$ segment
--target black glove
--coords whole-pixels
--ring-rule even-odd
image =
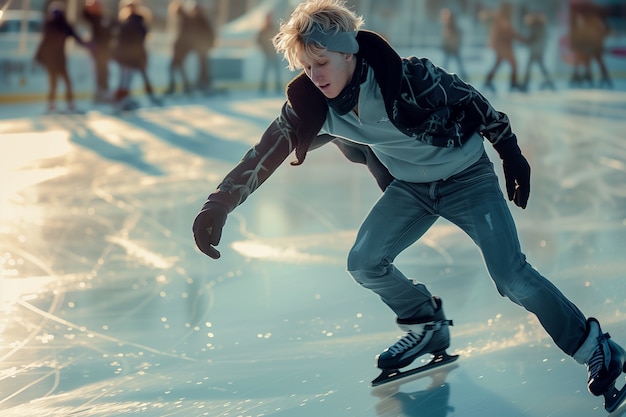
[[[217,260],[220,256],[220,252],[214,248],[220,241],[223,227],[226,221],[228,210],[224,205],[208,201],[203,207],[196,217],[193,224],[193,232],[195,241],[198,248],[209,257]]]
[[[522,154],[515,137],[513,137],[494,145],[495,150],[498,152],[502,160],[507,193],[509,201],[513,201],[516,205],[524,209],[526,208],[530,192],[530,166],[526,159]]]
[[[513,201],[518,206],[524,209],[526,208],[530,192],[530,167],[524,156],[520,154],[517,158],[503,160],[503,169],[505,177],[507,193],[509,201]]]

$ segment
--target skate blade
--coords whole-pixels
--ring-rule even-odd
[[[605,410],[610,413],[614,412],[616,410],[623,404],[626,399],[626,385],[620,390],[615,387],[613,384],[609,389],[604,395],[605,402],[604,403]]]
[[[371,382],[371,386],[375,387],[395,381],[407,378],[407,377],[421,374],[426,372],[449,364],[456,361],[460,355],[450,355],[446,352],[434,355],[430,362],[422,366],[407,370],[404,371],[396,369],[392,369],[382,370],[381,374]]]

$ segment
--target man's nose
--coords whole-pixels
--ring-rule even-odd
[[[320,77],[320,70],[319,72],[316,68],[312,67],[310,71],[311,75],[311,79],[313,82],[317,82],[317,81]]]

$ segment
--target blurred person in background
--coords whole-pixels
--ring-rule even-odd
[[[148,55],[145,42],[149,31],[149,24],[152,15],[148,9],[137,0],[124,0],[120,3],[119,18],[119,29],[116,44],[113,50],[113,57],[120,67],[120,81],[114,96],[114,107],[119,110],[131,110],[137,107],[138,103],[131,98],[131,90],[132,78],[135,72],[140,72],[144,83],[145,92],[153,104],[159,105],[162,103],[155,95],[147,73]]]
[[[112,46],[116,22],[105,14],[104,8],[100,0],[86,0],[82,13],[83,17],[87,22],[90,28],[91,38],[89,42],[93,60],[96,86],[94,98],[94,103],[101,103],[110,102],[111,96],[109,89],[109,62],[111,58]]]
[[[176,74],[180,75],[181,80],[184,93],[191,93],[192,89],[187,74],[185,67],[185,61],[189,54],[194,48],[196,40],[196,35],[193,23],[194,15],[194,11],[188,2],[174,2],[170,4],[170,12],[176,15],[177,21],[177,34],[172,47],[172,56],[169,69],[169,83],[165,94],[170,95],[176,93]]]
[[[442,25],[442,49],[444,54],[443,67],[449,70],[448,64],[451,58],[456,61],[458,68],[458,74],[462,79],[467,80],[467,75],[465,71],[461,57],[460,50],[462,39],[462,34],[455,17],[454,13],[449,8],[445,8],[440,11],[440,18]]]
[[[570,4],[569,35],[569,43],[573,58],[573,70],[570,85],[575,86],[581,86],[587,83],[592,87],[594,83],[591,67],[594,60],[597,64],[601,72],[600,86],[612,87],[612,82],[603,57],[605,39],[610,32],[603,15],[603,9],[595,4],[588,2]]]
[[[517,64],[513,47],[514,41],[522,39],[518,32],[514,29],[512,21],[513,5],[508,2],[503,2],[497,10],[493,11],[481,11],[480,16],[482,21],[491,23],[491,28],[489,38],[489,45],[495,53],[496,60],[492,68],[488,73],[485,82],[485,88],[495,92],[495,88],[493,84],[493,80],[498,69],[503,61],[507,62],[511,65],[510,86],[510,90],[516,90],[520,88],[517,82]]]
[[[212,91],[212,76],[209,52],[215,46],[216,34],[213,23],[207,16],[201,6],[194,0],[186,0],[172,3],[170,10],[177,15],[177,35],[173,45],[172,56],[169,71],[169,84],[164,94],[170,95],[176,93],[176,73],[181,76],[184,93],[191,93],[194,89],[207,94]],[[195,54],[197,62],[197,79],[193,86],[189,81],[185,63],[191,53]]]
[[[48,75],[49,85],[47,99],[47,112],[56,112],[56,91],[59,78],[63,80],[65,84],[65,96],[68,112],[76,112],[72,82],[67,67],[67,60],[65,47],[67,38],[74,38],[81,46],[86,46],[85,42],[79,37],[74,28],[68,21],[65,14],[65,3],[55,1],[50,3],[46,9],[44,26],[41,40],[39,44],[34,57],[36,61],[44,67]]]
[[[529,55],[522,84],[521,87],[522,91],[528,91],[530,82],[532,65],[537,63],[545,80],[540,85],[540,89],[549,88],[554,90],[555,86],[545,65],[544,60],[544,56],[547,40],[547,20],[545,14],[538,12],[527,14],[524,18],[524,23],[528,26],[529,30],[528,36],[524,37],[524,42],[527,46],[529,50]]]
[[[275,91],[278,93],[282,93],[283,87],[281,79],[281,69],[280,64],[281,60],[274,48],[272,41],[273,36],[275,36],[278,30],[274,23],[273,13],[268,13],[265,17],[263,26],[257,34],[256,41],[264,57],[264,63],[261,75],[260,88],[260,93],[266,93],[268,86],[268,79],[273,71],[275,78]]]
[[[198,61],[198,78],[196,84],[197,89],[203,93],[208,94],[213,93],[213,81],[210,58],[210,50],[215,47],[217,34],[213,23],[201,7],[196,1],[192,1],[191,12],[192,18],[189,23],[191,27],[192,36],[195,40],[192,50],[196,53]]]

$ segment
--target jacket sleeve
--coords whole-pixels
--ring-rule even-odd
[[[297,142],[294,125],[298,120],[294,120],[295,114],[287,110],[285,104],[280,116],[274,120],[264,132],[259,142],[249,149],[242,159],[226,176],[215,191],[208,197],[208,201],[222,204],[230,211],[245,201],[251,193],[255,191],[285,160],[294,149]]]
[[[410,57],[405,62],[404,69],[406,79],[410,80],[410,91],[414,98],[414,105],[426,112],[436,110],[449,109],[447,114],[441,116],[448,119],[450,125],[457,125],[462,126],[462,130],[470,135],[477,131],[494,145],[500,142],[514,137],[507,115],[494,109],[487,99],[471,85],[465,82],[455,74],[448,73],[425,58]]]
[[[77,33],[74,28],[67,20],[63,20],[62,23],[63,29],[69,38],[70,37],[74,38],[81,46],[85,46],[86,44],[82,38]]]

